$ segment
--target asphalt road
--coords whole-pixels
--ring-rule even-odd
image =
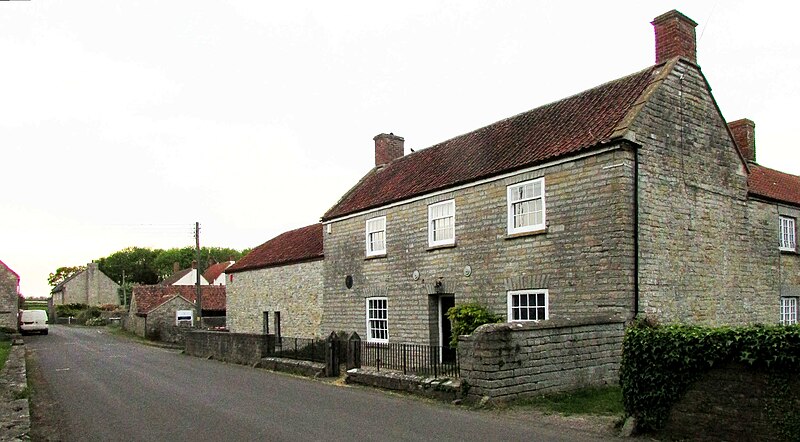
[[[300,440],[415,441],[426,440],[449,441],[576,441],[604,440],[594,435],[531,421],[396,395],[366,388],[342,386],[270,372],[264,370],[190,357],[173,350],[152,347],[110,334],[103,328],[76,328],[52,325],[48,336],[25,337],[27,350],[32,355],[65,422],[68,441],[203,441]]]

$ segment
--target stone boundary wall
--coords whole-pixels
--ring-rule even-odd
[[[733,363],[708,371],[698,379],[672,408],[663,432],[664,439],[710,441],[737,440],[781,441],[791,439],[778,434],[780,429],[796,428],[797,404],[800,399],[800,379],[787,374],[786,379],[778,377],[771,380],[768,373],[748,368],[741,364]],[[783,402],[774,398],[786,393]]]
[[[256,366],[267,370],[293,374],[313,378],[325,377],[325,364],[315,362],[300,360],[295,360],[273,357],[266,357],[261,359]]]
[[[0,440],[29,440],[30,426],[30,411],[27,397],[20,398],[25,392],[27,388],[27,377],[25,357],[25,347],[21,345],[13,345],[4,366],[0,372]]]
[[[348,370],[344,381],[349,384],[357,384],[413,394],[433,399],[451,401],[462,399],[461,379],[444,379],[428,378],[389,371],[379,371],[369,368],[362,367]]]
[[[247,334],[207,331],[191,331],[185,335],[185,353],[189,355],[199,357],[246,365],[256,365],[266,353],[266,346],[270,335],[254,334]]]
[[[556,319],[541,322],[490,324],[479,327],[472,335],[459,337],[458,352],[460,361],[461,379],[465,383],[466,399],[475,400],[487,397],[494,401],[508,401],[527,396],[551,393],[589,386],[618,385],[625,322],[619,318],[591,317],[573,320],[567,319]]]

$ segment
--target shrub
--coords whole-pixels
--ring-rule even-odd
[[[626,413],[636,416],[640,430],[657,430],[663,428],[671,408],[683,395],[691,384],[711,368],[730,362],[736,362],[767,372],[770,376],[800,373],[800,326],[772,326],[724,327],[716,328],[680,325],[660,326],[640,321],[628,328],[623,343],[623,352],[620,370],[620,382],[623,392],[623,400]]]
[[[457,346],[458,336],[471,334],[477,327],[489,323],[498,323],[503,322],[503,317],[490,312],[487,307],[475,302],[471,302],[451,307],[447,312],[447,316],[450,320],[452,325],[452,336],[450,344],[454,349]]]
[[[91,318],[87,320],[86,319],[85,325],[90,326],[102,326],[106,325],[106,320],[100,317],[94,317],[96,318]]]
[[[56,315],[59,317],[70,317],[68,316],[77,317],[80,313],[80,312],[88,308],[88,305],[77,303],[69,303],[71,304],[56,305]]]
[[[78,322],[85,324],[88,320],[95,318],[99,318],[101,315],[100,308],[92,306],[82,311],[78,312],[77,318]]]

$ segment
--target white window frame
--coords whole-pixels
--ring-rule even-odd
[[[507,314],[508,322],[536,322],[549,319],[549,291],[546,289],[528,289],[520,290],[508,291],[507,304]],[[544,318],[538,317],[538,309],[544,307]],[[543,295],[544,306],[538,304],[539,295]],[[516,307],[513,299],[517,298],[520,302],[524,296],[525,301],[524,305],[518,301]],[[536,309],[536,318],[531,319],[531,309]],[[530,299],[532,295],[537,302],[530,306]],[[515,320],[515,310],[518,310],[518,316]],[[525,308],[525,314],[521,314]]]
[[[795,218],[784,216],[779,217],[780,222],[779,227],[779,247],[781,251],[796,251],[796,239],[797,237],[796,222]]]
[[[790,325],[797,324],[797,313],[798,297],[781,297],[780,312],[780,323],[783,325]]]
[[[546,225],[545,183],[544,177],[517,183],[507,186],[507,222],[508,234],[515,234],[536,231],[545,229]],[[541,200],[541,222],[533,224],[516,227],[514,221],[514,215],[515,205],[526,202]],[[520,199],[516,194],[519,188],[529,185],[533,185],[535,189],[538,183],[540,190],[540,195],[533,195],[527,198]]]
[[[430,247],[455,244],[455,201],[453,199],[428,205],[428,243]],[[435,239],[436,227],[437,222],[450,219],[452,234],[450,238],[442,239],[439,240]],[[449,214],[438,218],[434,218],[434,214],[437,208],[449,206]]]
[[[386,254],[386,217],[384,216],[367,219],[365,223],[365,244],[366,256],[377,256]],[[383,249],[376,248],[372,240],[372,235],[375,235],[382,232],[383,238]],[[375,228],[370,231],[370,224],[380,221],[382,224],[382,228]]]
[[[368,342],[388,342],[389,337],[388,318],[388,297],[370,297],[365,299],[366,321],[366,334]]]
[[[175,313],[175,325],[178,326],[183,322],[188,322],[190,326],[193,326],[194,314],[194,310],[177,310]],[[182,318],[186,318],[188,315],[188,319],[180,319]]]

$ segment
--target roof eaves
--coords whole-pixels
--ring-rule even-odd
[[[316,256],[299,259],[295,259],[272,263],[264,265],[255,265],[243,267],[232,270],[228,269],[226,273],[230,274],[263,269],[270,268],[280,267],[290,265],[323,260],[325,255],[321,254]]]

